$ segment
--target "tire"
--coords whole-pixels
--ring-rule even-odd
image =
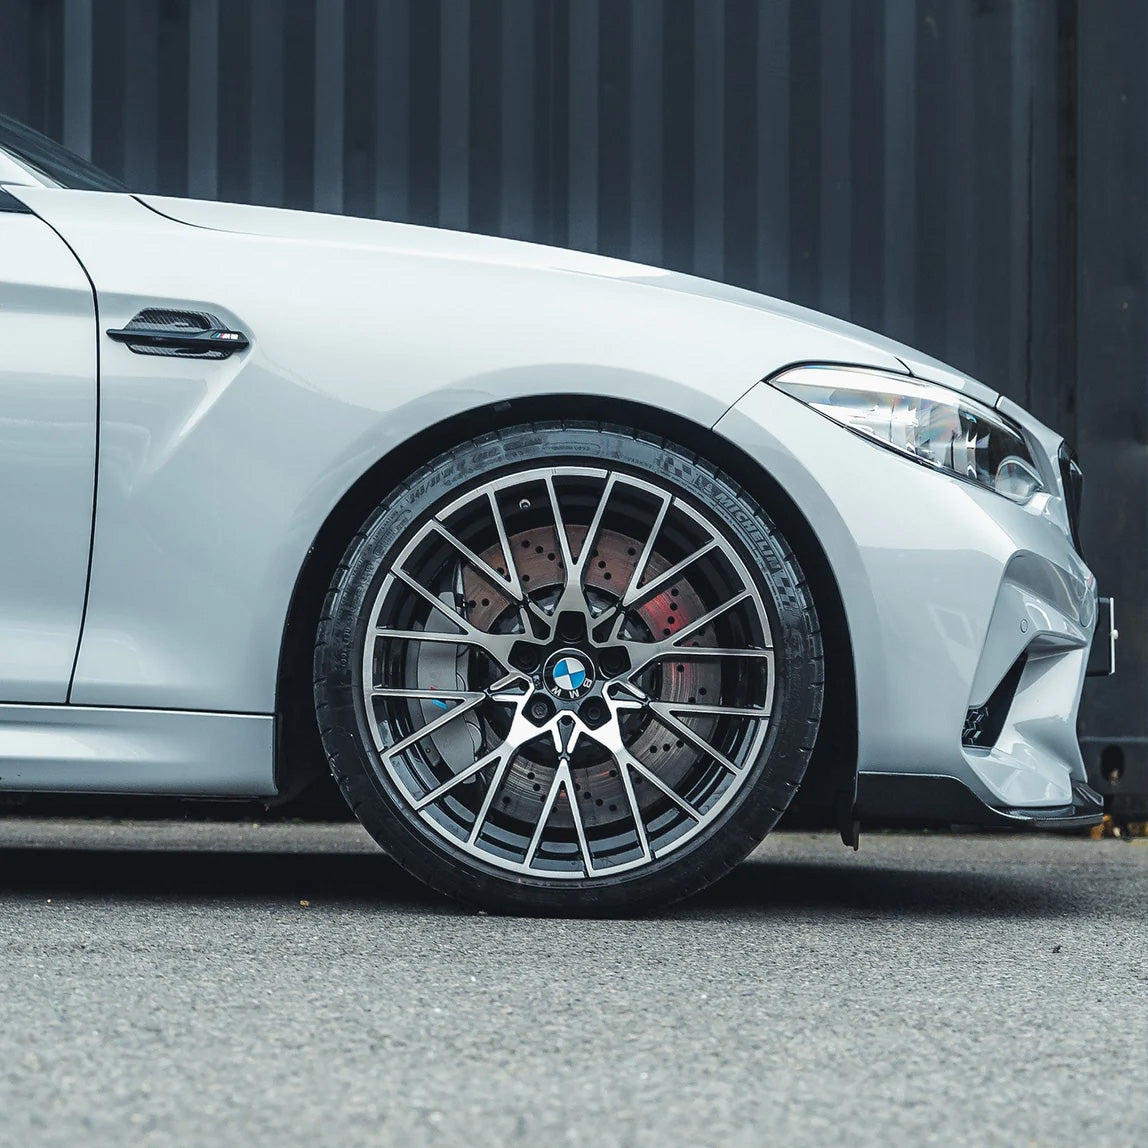
[[[802,780],[816,737],[823,696],[823,648],[813,600],[794,554],[762,506],[720,470],[677,444],[614,425],[555,422],[517,426],[452,448],[409,477],[379,505],[349,544],[327,593],[314,648],[314,693],[319,727],[331,769],[354,814],[385,851],[413,875],[450,897],[493,910],[532,914],[593,915],[645,910],[701,891],[741,861],[774,827]]]

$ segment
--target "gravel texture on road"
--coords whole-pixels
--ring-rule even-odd
[[[0,1144],[7,1145],[587,1145],[1110,1145],[1148,1145],[1148,842],[1043,836],[871,834],[855,856],[828,834],[780,833],[708,894],[652,918],[599,921],[510,919],[478,914],[435,898],[396,868],[355,825],[93,822],[2,817],[0,831]]]

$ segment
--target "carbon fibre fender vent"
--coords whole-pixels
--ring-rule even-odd
[[[147,308],[136,315],[125,328],[107,330],[108,336],[118,342],[123,343],[135,354],[208,359],[223,359],[248,347],[250,342],[247,336],[241,332],[229,330],[211,313],[153,308]]]
[[[962,745],[968,748],[991,749],[999,738],[1016,694],[1027,659],[1027,652],[1023,652],[1012,665],[983,706],[968,708],[962,732]]]

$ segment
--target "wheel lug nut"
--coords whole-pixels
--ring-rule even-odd
[[[606,708],[600,699],[592,698],[585,703],[581,710],[581,716],[590,726],[596,726],[604,722],[607,716]]]
[[[546,701],[539,699],[531,703],[530,708],[530,713],[533,718],[540,721],[545,719],[549,713],[549,706]]]

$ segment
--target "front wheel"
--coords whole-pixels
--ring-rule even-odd
[[[794,555],[767,513],[734,482],[691,451],[628,429],[584,424],[533,424],[474,440],[435,459],[386,498],[350,545],[331,586],[317,635],[314,689],[319,725],[332,770],[357,817],[387,852],[412,873],[445,894],[504,911],[584,913],[632,910],[696,893],[736,865],[777,823],[803,776],[816,735],[822,700],[823,660],[815,608]]]

